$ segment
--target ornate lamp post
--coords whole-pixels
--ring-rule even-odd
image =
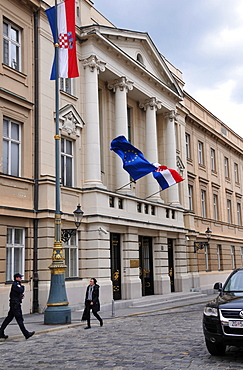
[[[195,253],[199,250],[201,250],[206,247],[209,246],[209,243],[211,236],[212,231],[211,231],[209,227],[208,227],[206,231],[205,232],[206,236],[207,234],[207,241],[195,242],[194,243],[194,253]]]
[[[56,214],[55,219],[55,239],[54,243],[52,259],[52,263],[49,268],[51,271],[51,283],[48,302],[47,303],[47,307],[44,314],[44,324],[66,324],[71,323],[71,310],[68,306],[69,304],[67,298],[65,284],[65,270],[66,266],[64,263],[64,257],[62,245],[62,241],[68,241],[73,234],[77,229],[73,229],[61,230],[61,218],[60,214]],[[80,203],[74,213],[74,221],[77,228],[80,226],[84,212],[81,209]]]

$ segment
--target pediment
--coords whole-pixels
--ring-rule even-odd
[[[144,71],[149,73],[162,83],[166,87],[167,87],[180,97],[183,96],[182,90],[173,74],[168,66],[168,63],[170,65],[163,56],[157,49],[153,42],[147,33],[138,32],[102,26],[90,26],[89,31],[90,34],[95,32],[96,34],[100,35],[116,48],[121,51],[140,68],[144,69]],[[81,31],[85,34],[85,28]],[[172,66],[175,70],[177,69]]]
[[[74,139],[75,139],[80,136],[81,128],[83,128],[84,124],[85,124],[83,120],[79,114],[76,109],[72,104],[68,104],[63,107],[59,110],[59,127],[62,135],[69,136]]]

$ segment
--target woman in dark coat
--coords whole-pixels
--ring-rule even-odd
[[[99,320],[100,324],[100,326],[103,326],[103,321],[100,316],[99,317],[98,311],[100,311],[99,292],[99,285],[97,284],[97,280],[94,278],[90,278],[90,283],[86,290],[85,301],[85,309],[82,317],[82,321],[88,320],[87,321],[87,327],[84,328],[87,329],[91,328],[90,323],[90,310],[92,310],[93,315]]]

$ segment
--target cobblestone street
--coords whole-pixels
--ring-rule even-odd
[[[202,330],[202,313],[204,304],[189,306],[122,318],[110,319],[105,319],[103,327],[99,327],[97,321],[92,321],[92,330],[84,330],[84,325],[43,334],[37,334],[27,341],[23,337],[0,342],[1,353],[0,358],[0,370],[15,369],[21,370],[28,369],[112,369],[120,370],[125,369],[204,369],[243,369],[243,352],[232,347],[227,351],[225,356],[221,358],[213,357],[206,351]]]

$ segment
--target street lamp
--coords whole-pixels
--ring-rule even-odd
[[[211,236],[212,231],[211,231],[209,227],[208,226],[205,232],[205,233],[207,236],[207,241],[195,242],[194,243],[194,253],[195,253],[199,250],[201,250],[206,247],[209,246],[209,243]]]
[[[51,271],[51,283],[47,307],[44,313],[44,324],[66,324],[71,323],[71,310],[68,306],[69,304],[67,298],[65,284],[65,272],[66,266],[64,262],[64,255],[62,245],[62,241],[67,242],[76,231],[76,229],[71,229],[61,230],[61,214],[56,213],[55,218],[55,239],[54,243],[52,259],[52,264],[48,267]],[[74,212],[74,221],[77,228],[80,226],[84,212],[82,210],[80,204],[78,204],[77,208]]]
[[[74,216],[74,222],[76,226],[76,229],[63,229],[61,231],[61,240],[65,243],[67,243],[72,236],[76,234],[76,230],[80,226],[83,216],[84,213],[82,209],[80,204],[78,204],[77,209],[73,212]]]

